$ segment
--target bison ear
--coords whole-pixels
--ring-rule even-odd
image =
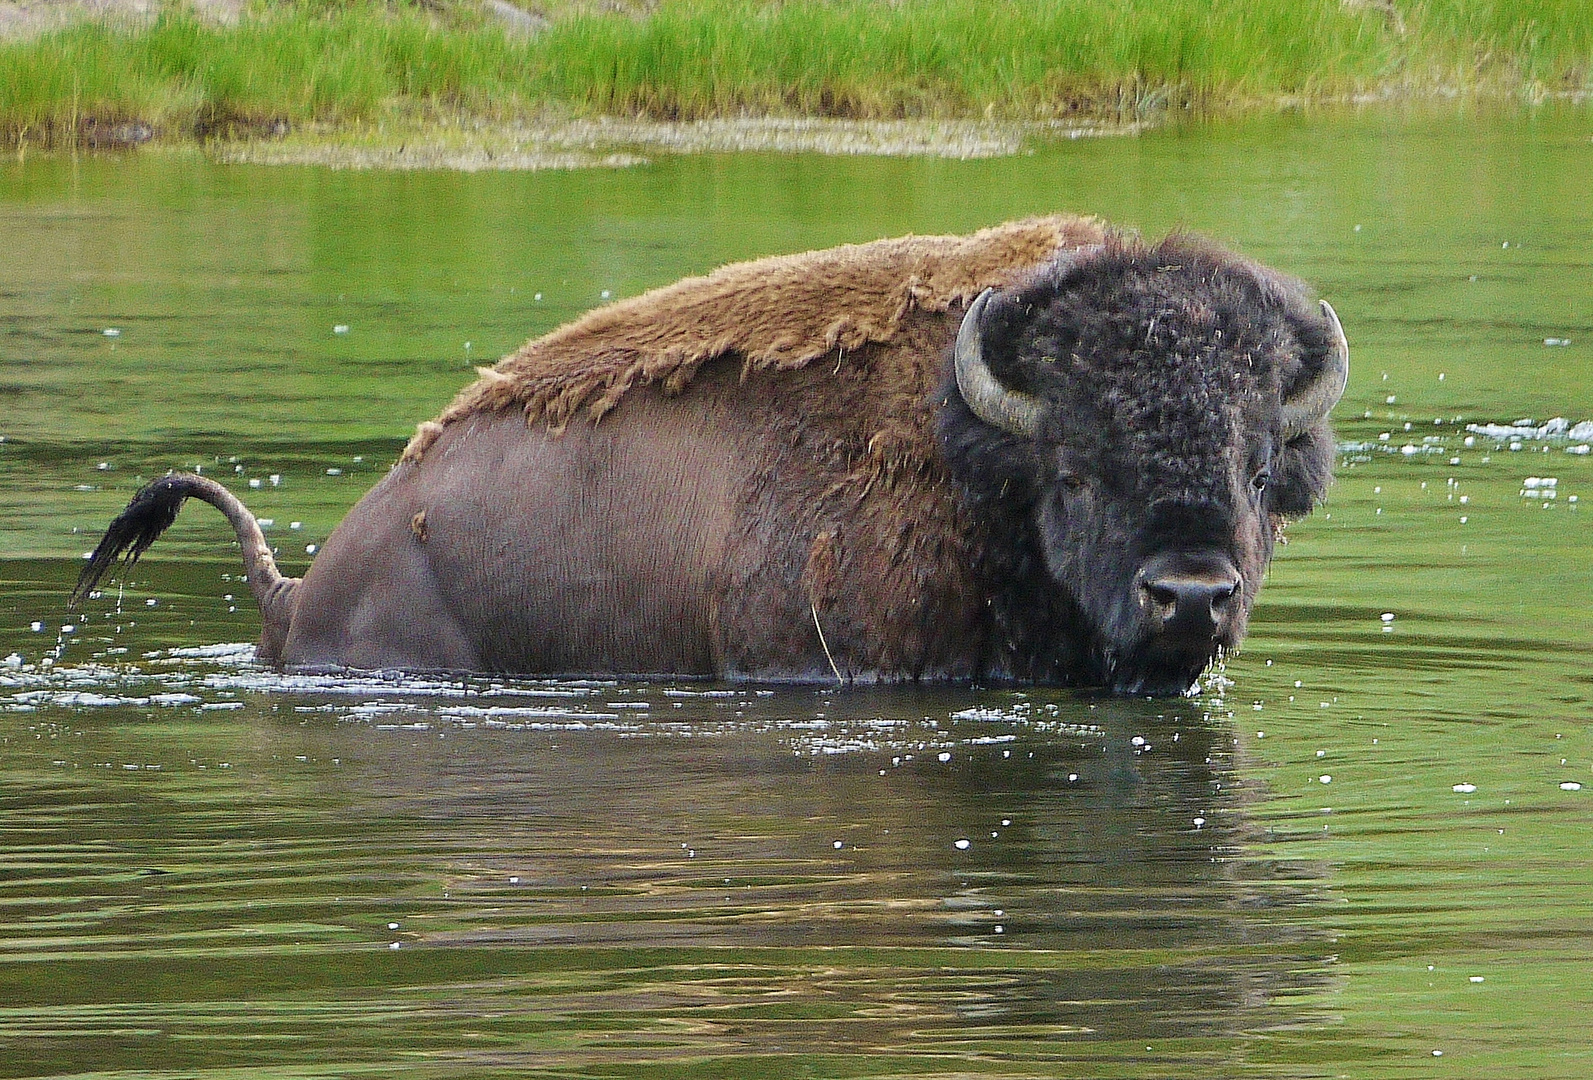
[[[1267,489],[1268,506],[1273,512],[1288,518],[1302,517],[1310,513],[1325,496],[1332,477],[1332,469],[1336,451],[1331,434],[1325,427],[1317,426],[1285,445],[1273,464],[1271,481]]]
[[[985,317],[994,289],[988,287],[971,304],[961,323],[954,350],[955,377],[959,391],[973,413],[986,423],[1010,434],[1032,439],[1039,435],[1046,413],[1043,402],[1036,396],[1009,388],[1003,384],[990,368],[984,356]]]
[[[1273,511],[1288,518],[1307,515],[1325,495],[1331,476],[1335,451],[1332,435],[1324,421],[1343,394],[1348,375],[1349,360],[1347,339],[1334,309],[1325,301],[1320,302],[1321,318],[1303,327],[1302,339],[1321,357],[1317,365],[1306,367],[1306,375],[1289,389],[1282,403],[1282,450],[1275,462],[1268,503]]]

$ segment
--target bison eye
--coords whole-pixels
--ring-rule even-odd
[[[1258,495],[1264,492],[1270,481],[1270,472],[1267,470],[1262,470],[1255,475],[1252,480],[1252,487],[1256,494]]]

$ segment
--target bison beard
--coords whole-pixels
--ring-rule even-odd
[[[84,596],[123,552],[142,553],[191,496],[218,506],[235,526],[264,622],[260,658],[291,669],[374,668],[820,680],[987,679],[1104,686],[1123,694],[1183,693],[1214,657],[1240,642],[1282,519],[1310,512],[1328,484],[1333,445],[1325,417],[1343,389],[1349,356],[1336,316],[1295,281],[1204,243],[1176,236],[1155,247],[1109,233],[1090,219],[1052,218],[1015,223],[965,238],[910,238],[735,266],[597,311],[504,359],[415,436],[400,463],[348,514],[302,580],[281,577],[252,515],[214,482],[178,474],[152,483],[110,527],[73,594]]]

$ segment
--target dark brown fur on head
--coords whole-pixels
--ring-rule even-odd
[[[941,443],[951,470],[985,521],[984,556],[1017,677],[1051,678],[1082,660],[1094,678],[1127,692],[1164,692],[1190,684],[1217,651],[1237,645],[1272,551],[1274,527],[1281,518],[1307,513],[1325,493],[1332,464],[1332,440],[1325,419],[1285,442],[1280,402],[1323,368],[1334,334],[1300,283],[1196,239],[1176,235],[1155,246],[1115,235],[1099,248],[1064,257],[1019,287],[993,297],[986,310],[981,341],[985,361],[1002,385],[1040,398],[1046,413],[1038,439],[1014,435],[977,419],[952,384],[940,422]],[[1159,552],[1166,558],[1229,560],[1240,582],[1214,642],[1198,651],[1172,647],[1148,634],[1135,581]]]

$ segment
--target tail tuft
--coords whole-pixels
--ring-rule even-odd
[[[172,474],[153,481],[139,491],[119,516],[113,520],[85,566],[68,601],[69,608],[74,607],[94,589],[125,553],[124,566],[131,567],[139,558],[175,520],[183,504],[194,491],[184,475]]]

